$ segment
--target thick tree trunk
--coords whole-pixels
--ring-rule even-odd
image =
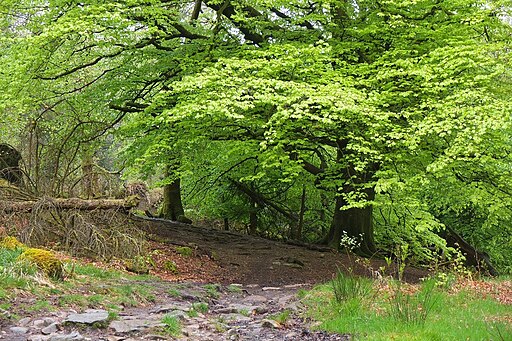
[[[372,216],[373,210],[371,205],[363,208],[353,208],[342,210],[347,203],[341,195],[336,198],[335,209],[329,232],[322,242],[325,244],[336,249],[340,248],[341,239],[345,231],[348,237],[353,238],[361,244],[352,251],[363,256],[372,256],[376,251],[373,234],[373,223]],[[368,201],[373,200],[375,195],[373,188],[366,191]]]
[[[461,251],[465,257],[465,262],[467,266],[471,266],[476,268],[479,272],[487,273],[492,276],[498,276],[499,274],[492,264],[487,254],[478,250],[464,239],[463,237],[450,227],[446,226],[446,230],[444,236],[448,247],[452,247]]]
[[[165,219],[187,223],[192,222],[187,218],[185,217],[184,210],[182,203],[181,196],[181,182],[179,178],[170,183],[164,186],[162,209],[161,207],[160,217]]]

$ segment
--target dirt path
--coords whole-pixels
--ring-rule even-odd
[[[200,254],[206,255],[219,265],[219,269],[211,269],[210,275],[220,283],[227,283],[258,284],[264,286],[295,284],[299,282],[313,284],[325,282],[331,279],[339,268],[344,271],[350,270],[359,275],[372,276],[381,267],[386,265],[384,261],[379,259],[359,261],[355,257],[333,251],[329,248],[313,246],[308,247],[292,245],[233,232],[206,228],[172,222],[160,219],[137,220],[141,227],[152,234],[158,241],[172,244],[192,247]],[[420,278],[427,276],[427,272],[419,269],[407,268],[404,275],[404,281],[418,282]]]
[[[172,258],[179,270],[179,274],[166,274],[161,271],[152,273],[164,279],[127,282],[128,286],[142,285],[151,288],[153,299],[144,306],[134,307],[126,306],[113,317],[105,310],[88,310],[84,306],[74,309],[60,307],[52,310],[27,313],[12,319],[13,323],[0,325],[0,339],[12,341],[69,341],[92,340],[121,341],[178,339],[183,340],[291,340],[349,340],[348,335],[335,335],[311,330],[311,326],[305,315],[301,300],[297,294],[299,290],[308,289],[314,284],[330,280],[338,268],[351,269],[358,274],[371,275],[373,270],[383,265],[383,261],[375,260],[358,262],[352,257],[334,252],[324,248],[296,246],[226,231],[196,227],[157,219],[151,220],[138,219],[136,223],[148,232],[151,239],[152,255],[160,265]],[[171,337],[164,322],[171,315],[181,324],[180,332]],[[409,268],[406,272],[406,279],[416,281],[427,273]],[[194,252],[192,256],[182,257],[177,251],[179,247],[185,247]],[[92,289],[82,288],[82,293],[87,296]],[[21,297],[17,302],[26,304]],[[0,314],[10,314],[0,309]]]

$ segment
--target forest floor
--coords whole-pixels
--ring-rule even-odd
[[[164,272],[155,274],[169,280],[195,280],[201,282],[255,284],[268,286],[277,285],[285,285],[301,283],[314,284],[331,280],[338,270],[349,271],[357,275],[369,277],[375,276],[381,269],[386,268],[386,274],[380,275],[388,275],[396,272],[396,268],[390,268],[383,259],[362,259],[348,254],[336,252],[329,248],[315,245],[295,245],[229,231],[200,227],[172,222],[161,219],[138,220],[142,229],[148,232],[153,244],[151,248],[156,250],[170,246],[179,247],[190,247],[196,257],[189,259],[190,263],[176,266],[183,268],[179,275]],[[422,278],[428,276],[428,271],[415,268],[407,268],[404,273],[404,280],[408,282],[417,282]],[[179,257],[176,262],[183,261],[183,257]]]
[[[149,275],[129,275],[125,270],[126,264],[121,262],[104,263],[79,260],[73,275],[62,283],[51,283],[37,290],[16,290],[14,295],[0,293],[0,339],[13,341],[142,340],[350,340],[348,335],[315,331],[314,323],[304,312],[303,295],[316,284],[330,281],[339,269],[368,277],[392,275],[395,270],[386,266],[383,260],[364,260],[316,246],[292,245],[228,231],[197,227],[156,219],[141,219],[136,222],[149,234],[149,252],[141,258],[141,262],[149,271]],[[414,283],[427,276],[429,272],[408,267],[404,274],[405,280]],[[498,289],[494,288],[488,292],[499,292],[501,297],[512,298],[512,287],[508,285]]]

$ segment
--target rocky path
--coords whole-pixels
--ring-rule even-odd
[[[2,328],[0,332],[0,339],[12,341],[61,341],[98,340],[112,341],[157,340],[272,340],[349,340],[348,336],[328,334],[310,330],[308,321],[302,315],[302,304],[297,291],[310,288],[305,284],[285,285],[277,287],[265,287],[258,285],[238,285],[220,286],[189,283],[174,285],[170,291],[165,282],[154,282],[156,301],[146,307],[126,308],[115,315],[104,310],[87,310],[82,311],[62,310],[19,319],[14,325]],[[180,331],[170,336],[165,320],[180,320]]]

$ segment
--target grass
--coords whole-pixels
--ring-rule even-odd
[[[184,257],[191,257],[193,254],[193,249],[189,247],[184,246],[182,247],[176,247],[176,249],[175,249],[177,253]]]
[[[208,304],[204,302],[198,302],[192,304],[192,309],[196,311],[204,314],[208,312],[209,308]]]
[[[205,284],[203,287],[206,292],[207,296],[211,298],[219,298],[220,294],[219,295],[220,285],[216,284]]]
[[[287,309],[279,313],[278,314],[269,316],[269,319],[273,320],[277,322],[282,325],[287,324],[285,323],[289,320],[291,313],[291,311]]]
[[[354,340],[467,340],[512,340],[512,327],[510,323],[512,316],[512,308],[491,299],[484,299],[466,291],[451,293],[433,286],[433,281],[427,281],[416,293],[412,294],[399,284],[392,282],[388,283],[388,290],[375,291],[371,294],[349,295],[342,300],[336,298],[332,283],[319,286],[305,296],[302,301],[308,306],[308,316],[319,322],[319,329],[344,334],[350,334]]]
[[[372,281],[369,279],[349,274],[345,274],[339,270],[336,278],[332,282],[333,292],[335,296],[336,301],[339,303],[349,300],[359,298],[363,298],[367,297],[370,293],[372,289]]]
[[[163,329],[164,333],[168,335],[176,338],[180,336],[181,334],[181,324],[178,318],[174,316],[169,315],[165,315],[162,319],[161,321],[163,325]]]
[[[231,284],[226,287],[227,291],[232,293],[236,293],[238,294],[243,292],[241,285]]]
[[[157,281],[154,277],[143,275],[132,275],[124,272],[95,267],[94,265],[66,262],[64,269],[66,277],[64,281],[51,279],[30,263],[21,261],[18,258],[22,251],[21,249],[8,249],[0,247],[0,308],[9,310],[11,316],[15,316],[17,312],[30,311],[50,311],[64,307],[71,307],[80,309],[91,308],[102,308],[117,312],[123,306],[136,306],[156,300],[154,289],[146,284],[148,280]],[[29,306],[15,297],[24,291],[23,297],[31,297],[34,301]],[[7,318],[2,315],[0,319]]]

